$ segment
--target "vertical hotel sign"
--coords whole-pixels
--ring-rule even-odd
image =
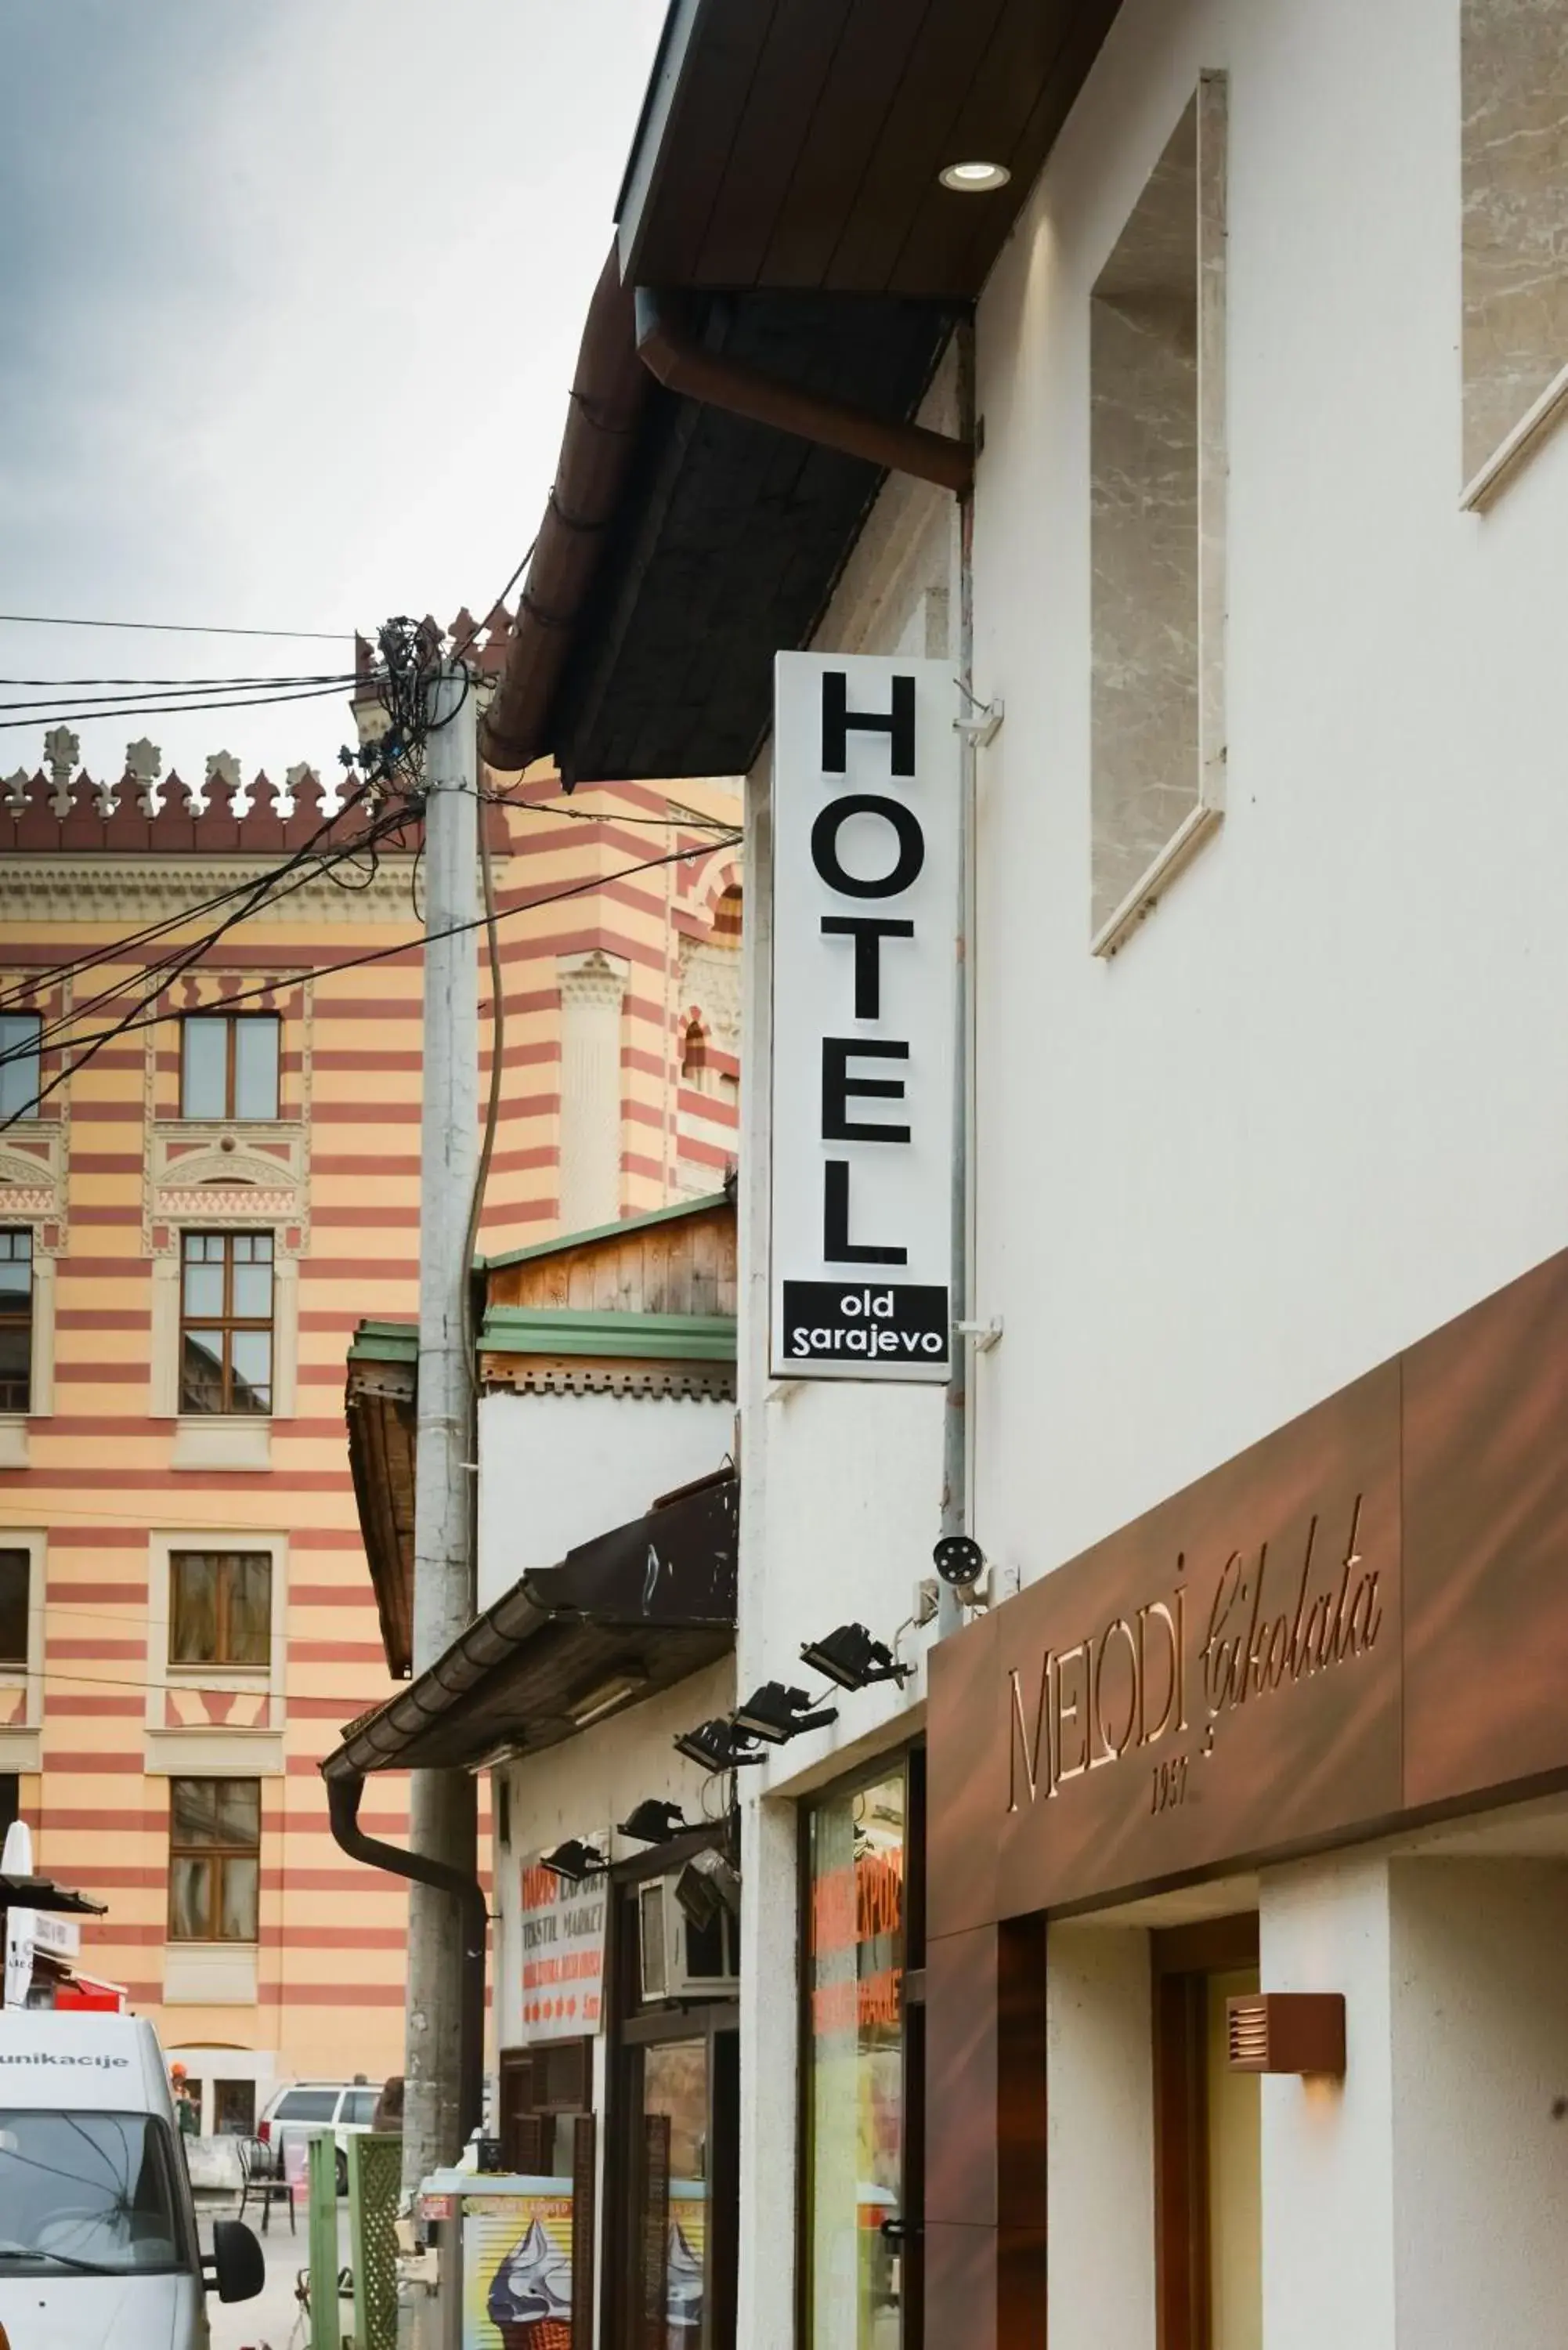
[[[772,1368],[774,1376],[941,1381],[950,1377],[951,1161],[961,794],[955,690],[949,663],[877,657],[784,653],[776,656],[774,816],[772,1224]]]

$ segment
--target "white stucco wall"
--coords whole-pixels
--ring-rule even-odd
[[[1268,1991],[1340,1991],[1345,1998],[1347,2069],[1343,2082],[1268,2074],[1262,2079],[1262,2258],[1265,2340],[1271,2350],[1318,2350],[1327,2342],[1344,2350],[1394,2350],[1395,2344],[1469,2340],[1463,2333],[1396,2334],[1391,2017],[1396,1991],[1391,1970],[1388,1862],[1382,1857],[1352,1856],[1318,1860],[1264,1874],[1260,1891],[1260,1980]]]
[[[733,1442],[734,1407],[723,1399],[588,1395],[536,1395],[507,1389],[484,1394],[478,1406],[480,1461],[477,1579],[479,1607],[487,1608],[526,1572],[557,1565],[569,1549],[635,1519],[659,1496],[721,1467]]]
[[[648,1847],[613,1834],[615,1824],[649,1795],[679,1804],[689,1821],[704,1818],[704,1796],[711,1808],[715,1783],[673,1750],[674,1736],[730,1708],[734,1700],[732,1659],[727,1659],[539,1754],[504,1765],[492,1774],[497,1787],[504,1777],[510,1788],[510,1845],[496,1846],[493,1912],[500,1921],[493,1932],[493,1998],[498,2047],[518,2044],[522,2019],[521,1951],[517,1938],[521,1858],[574,1835],[587,1836],[610,1826],[612,1860],[639,1856]],[[493,1818],[499,1810],[493,1794]]]
[[[1568,2172],[1564,2160],[1565,2129],[1553,2106],[1568,2091],[1568,1865],[1560,1862],[1420,1860],[1393,1863],[1393,2197],[1395,2201],[1398,2350],[1443,2342],[1496,2350],[1562,2338],[1568,2307]]]
[[[1147,1934],[1139,1930],[1096,1925],[1053,1925],[1047,1944],[1049,2330],[1052,2350],[1150,2350],[1155,2340],[1154,2175],[1151,1988]]]
[[[1558,581],[1568,502],[1568,434],[1551,439],[1484,517],[1460,512],[1459,12],[1427,1],[1129,0],[979,306],[978,368],[984,430],[975,531],[976,691],[1006,697],[1006,723],[980,761],[979,1315],[1005,1315],[1006,1337],[978,1367],[980,1533],[1038,1575],[1562,1245],[1568,1237],[1568,1094],[1554,1083],[1568,964],[1559,879],[1568,860]],[[1220,828],[1113,962],[1087,952],[1089,842],[1088,289],[1202,68],[1230,71],[1228,809]]]

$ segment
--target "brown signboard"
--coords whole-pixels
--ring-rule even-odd
[[[1399,1817],[1568,1767],[1568,1256],[1552,1262],[1291,1423],[1008,1602],[932,1656],[929,1717],[931,1932],[941,1935],[1038,1909],[1076,1906],[1374,1831]]]

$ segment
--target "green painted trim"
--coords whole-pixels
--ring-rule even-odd
[[[736,1355],[736,1320],[731,1316],[499,1306],[487,1312],[479,1336],[480,1351],[499,1354],[542,1354],[734,1362]]]
[[[418,1324],[413,1322],[363,1320],[358,1325],[348,1352],[348,1362],[367,1361],[417,1364],[419,1345]]]
[[[732,1204],[723,1191],[554,1239],[489,1257],[478,1256],[474,1259],[475,1270],[492,1270],[542,1258],[588,1243],[613,1239]]]

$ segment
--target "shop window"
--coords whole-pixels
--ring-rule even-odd
[[[920,1848],[912,1813],[919,1801],[913,1757],[872,1780],[820,1800],[808,1814],[806,1887],[807,1981],[805,2115],[807,2165],[806,2340],[815,2350],[910,2350],[919,2335],[919,2021],[906,1999],[906,1970],[920,1962],[917,1890],[909,1866]]]
[[[8,1014],[0,1015],[0,1120],[28,1117],[37,1109],[41,1081],[42,1017],[34,1014]]]
[[[213,1120],[275,1120],[279,1115],[280,1020],[268,1014],[202,1014],[187,1015],[182,1024],[181,1115],[186,1118]]]
[[[181,1412],[191,1414],[270,1414],[273,1407],[274,1239],[270,1232],[186,1232],[182,1237]]]
[[[260,1827],[260,1780],[172,1778],[170,1783],[171,1801],[169,1895],[169,1934],[171,1941],[225,1941],[254,1943],[257,1940]]]
[[[1090,308],[1091,702],[1091,939],[1096,952],[1112,951],[1219,816],[1223,782],[1224,213],[1225,78],[1205,76],[1169,140],[1093,289]]]
[[[254,2080],[228,2081],[218,2079],[213,2085],[213,2130],[218,2136],[254,2137],[255,2125],[255,2085]]]
[[[173,1551],[170,1557],[170,1664],[175,1667],[266,1668],[271,1660],[272,1558],[267,1552]]]
[[[5,1834],[20,1815],[19,1785],[19,1773],[0,1773],[0,1843],[4,1840]]]
[[[29,1411],[32,1401],[33,1305],[32,1233],[30,1228],[0,1229],[0,1412],[22,1415]]]
[[[1161,2350],[1262,2350],[1260,2076],[1232,2071],[1228,2063],[1227,2002],[1259,1989],[1257,1919],[1254,1914],[1156,1934],[1151,1938],[1156,2005],[1156,2208]]]
[[[31,1552],[24,1548],[0,1548],[0,1669],[26,1669],[29,1658]]]
[[[1460,0],[1462,228],[1463,473],[1466,504],[1480,505],[1560,415],[1568,394],[1568,0]]]
[[[592,2040],[575,2038],[529,2050],[504,2052],[501,2065],[501,2137],[508,2168],[519,2173],[566,2178],[573,2175],[576,2119],[592,2115]]]

